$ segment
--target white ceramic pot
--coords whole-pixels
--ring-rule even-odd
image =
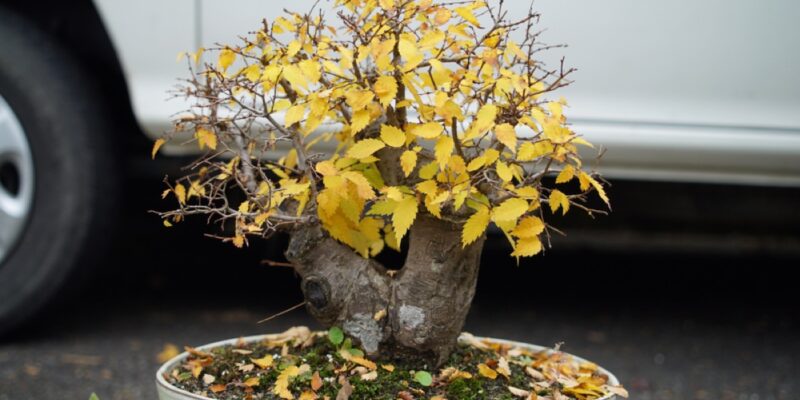
[[[174,386],[165,380],[164,375],[180,364],[189,355],[186,351],[177,356],[162,365],[157,372],[156,377],[157,390],[160,400],[211,400],[210,398],[191,393],[187,391]],[[536,345],[500,339],[476,337],[478,339],[512,346],[526,349],[533,352],[547,351],[551,351],[551,349]],[[236,338],[205,345],[197,348],[198,350],[207,351],[213,348],[223,346],[236,344],[240,339]],[[612,374],[600,366],[598,372],[608,375],[608,385],[619,385],[618,379]],[[267,335],[258,335],[243,338],[243,340],[248,343],[256,342],[264,340]],[[611,394],[597,400],[619,400],[617,396]],[[585,362],[587,361],[577,356],[572,356],[576,362]]]

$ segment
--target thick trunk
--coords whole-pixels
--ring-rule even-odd
[[[474,294],[483,239],[465,248],[461,247],[459,230],[456,225],[421,215],[411,229],[409,253],[402,269],[393,275],[375,260],[362,258],[350,249],[325,235],[319,226],[302,228],[294,232],[286,254],[302,278],[302,288],[311,314],[326,326],[339,326],[350,336],[358,340],[368,355],[386,358],[406,357],[419,358],[437,364],[444,362],[452,350],[462,328]]]

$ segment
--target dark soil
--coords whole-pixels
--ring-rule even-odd
[[[361,351],[351,346],[349,339],[331,339],[323,334],[312,334],[284,340],[247,343],[215,348],[206,353],[190,349],[189,358],[165,376],[170,383],[187,391],[216,399],[353,399],[423,399],[476,400],[481,399],[508,400],[521,398],[563,400],[577,399],[586,400],[599,399],[611,390],[624,394],[624,389],[606,386],[607,378],[591,364],[579,364],[565,353],[551,352],[532,353],[497,344],[472,341],[473,345],[464,343],[458,346],[444,366],[435,370],[428,365],[395,360],[372,362],[364,358]],[[282,374],[290,376],[287,392],[280,396],[276,384]]]

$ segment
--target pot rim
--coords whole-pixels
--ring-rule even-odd
[[[176,395],[184,396],[189,399],[204,400],[214,400],[207,397],[195,394],[175,386],[168,382],[164,377],[164,375],[189,356],[188,352],[183,352],[164,363],[157,371],[156,376],[157,386]],[[211,343],[198,347],[197,350],[204,351],[218,347],[235,344],[241,340],[247,343],[257,342],[269,337],[269,333],[238,338],[232,338]],[[534,351],[546,351],[550,352],[555,351],[551,348],[517,341],[487,337],[474,336],[476,339],[525,348]],[[598,364],[598,372],[602,373],[608,376],[608,385],[620,385],[619,381],[616,376]],[[590,361],[567,352],[576,362],[588,362]],[[610,400],[614,398],[613,393],[596,400]],[[463,340],[459,337],[459,341]]]

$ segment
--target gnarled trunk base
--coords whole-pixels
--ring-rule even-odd
[[[411,228],[409,253],[403,268],[393,274],[374,260],[363,258],[350,249],[324,234],[320,227],[305,227],[294,232],[286,254],[302,278],[302,289],[307,301],[309,312],[325,326],[339,326],[350,336],[358,340],[368,355],[384,358],[420,358],[437,365],[445,361],[456,344],[474,295],[484,238],[463,249],[460,242],[460,231],[456,225],[421,215]]]

